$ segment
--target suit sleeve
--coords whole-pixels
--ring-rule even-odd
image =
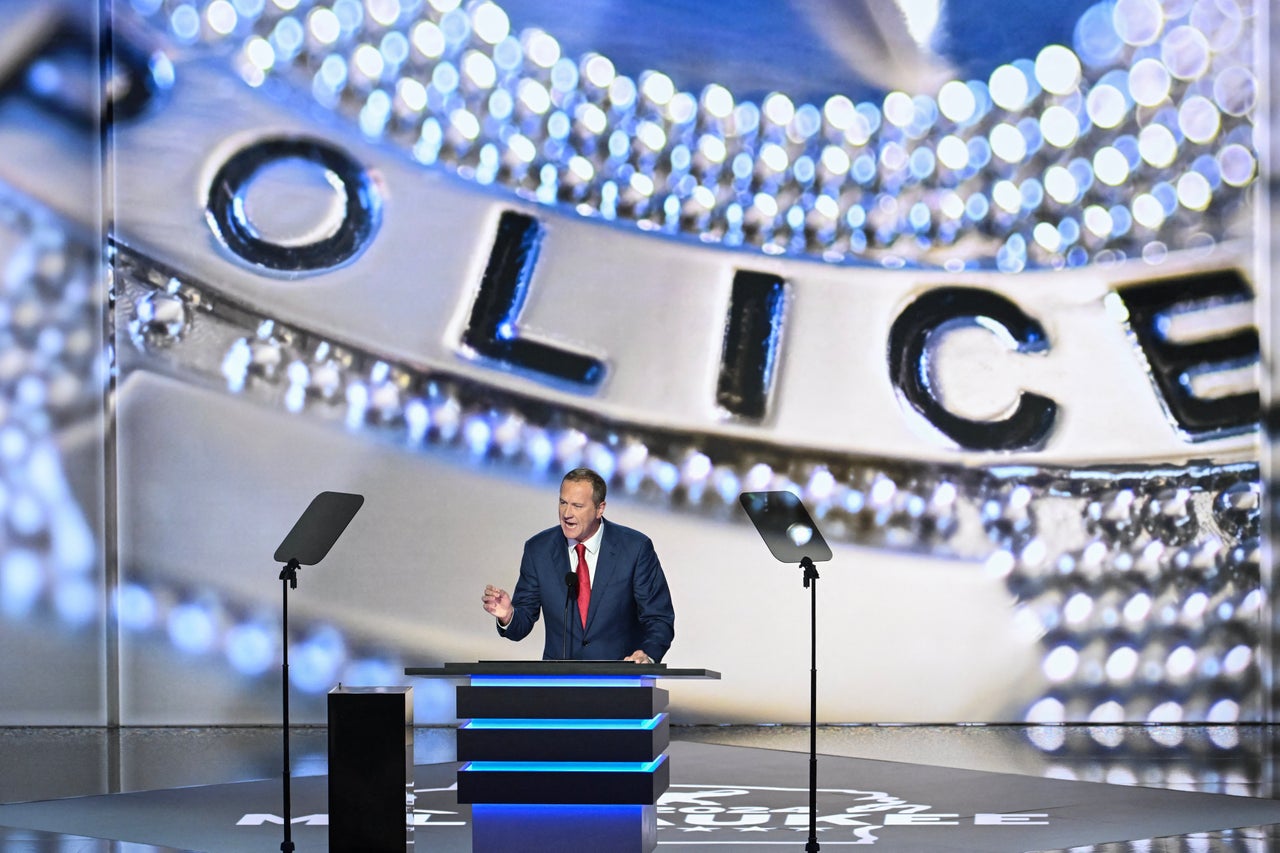
[[[539,618],[541,609],[541,596],[538,576],[534,559],[531,554],[531,542],[526,542],[522,558],[519,576],[512,595],[513,615],[508,627],[497,629],[500,634],[514,641],[520,641],[529,634]]]
[[[639,550],[634,578],[634,594],[637,614],[641,629],[642,642],[640,647],[656,662],[660,662],[672,643],[674,636],[674,612],[672,600],[663,569],[651,541],[646,536]]]

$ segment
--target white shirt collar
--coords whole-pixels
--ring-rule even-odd
[[[587,551],[594,555],[598,552],[602,538],[603,531],[605,526],[603,518],[600,524],[594,534],[586,540],[583,540]],[[570,550],[574,550],[577,544],[577,540],[567,540]]]

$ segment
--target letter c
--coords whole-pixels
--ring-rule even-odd
[[[984,318],[1002,326],[1016,342],[1020,353],[1039,352],[1049,349],[1042,326],[1007,298],[987,290],[964,287],[947,287],[929,291],[908,305],[896,319],[890,331],[888,358],[891,380],[909,403],[935,427],[965,450],[1019,450],[1037,447],[1046,439],[1056,421],[1057,405],[1052,399],[1030,392],[1021,392],[1015,412],[1006,419],[987,421],[965,418],[948,411],[936,397],[927,380],[927,346],[929,335],[950,321],[967,318]]]

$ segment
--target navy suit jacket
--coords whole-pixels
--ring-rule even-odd
[[[601,543],[592,577],[591,594],[586,627],[582,625],[575,600],[569,607],[567,650],[565,611],[567,592],[565,577],[571,570],[567,540],[558,525],[534,535],[525,544],[518,580],[512,595],[513,615],[508,627],[498,631],[511,640],[520,640],[528,635],[541,615],[544,619],[545,638],[543,659],[619,660],[642,648],[655,662],[662,660],[674,637],[674,611],[666,579],[650,538],[635,530],[604,520]]]

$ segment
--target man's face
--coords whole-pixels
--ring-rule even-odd
[[[559,518],[562,531],[567,538],[582,541],[591,537],[599,526],[605,507],[605,501],[597,505],[593,502],[593,492],[591,484],[585,481],[566,481],[562,483],[559,500]]]

